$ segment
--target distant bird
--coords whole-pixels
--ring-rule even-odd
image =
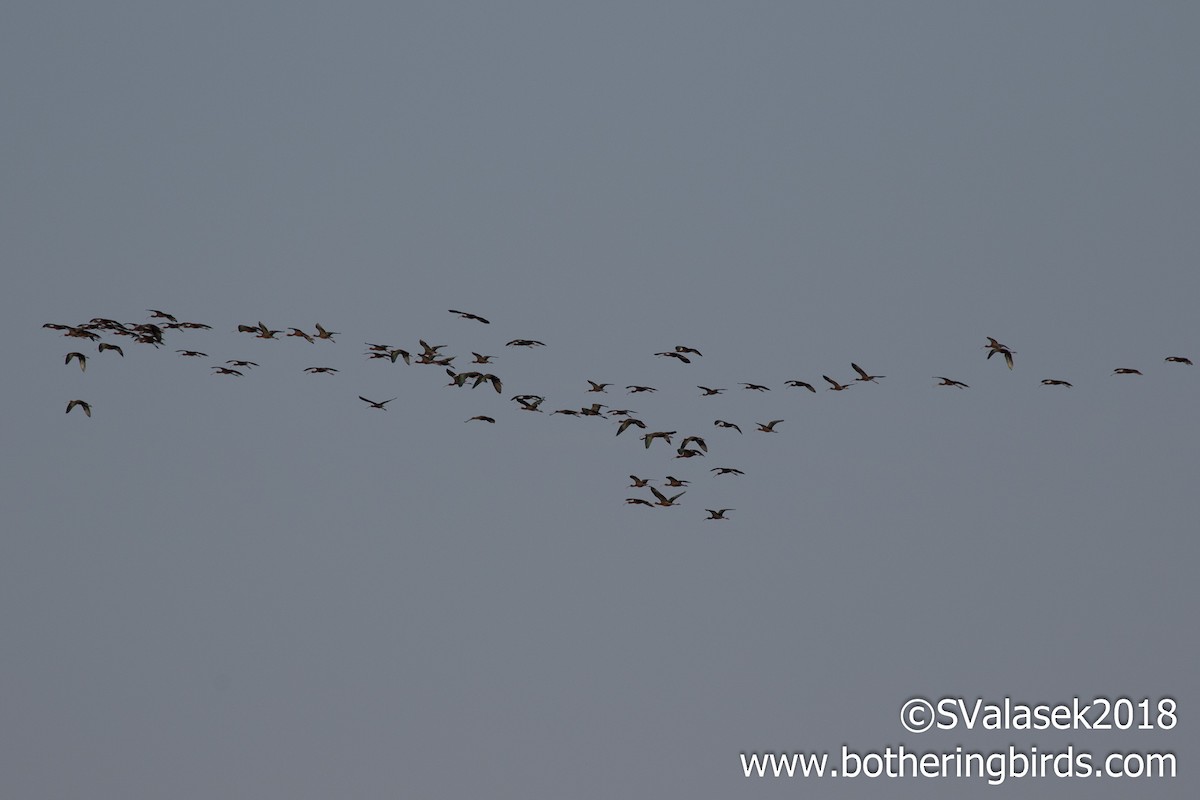
[[[724,508],[720,509],[704,509],[710,516],[705,519],[710,520],[727,520],[728,518],[726,514],[735,510],[731,508]]]
[[[706,456],[704,452],[698,449],[682,447],[682,446],[677,449],[675,458],[686,458],[701,457]]]
[[[440,355],[440,351],[448,345],[431,345],[422,338],[418,342],[423,349],[423,353],[419,356],[422,358],[431,361]]]
[[[822,375],[824,380],[831,384],[828,390],[839,391],[843,391],[851,387],[853,385],[851,384],[844,385],[826,375]]]
[[[368,343],[364,343],[370,351],[381,352],[387,352],[391,350],[393,346],[386,344]]]
[[[491,364],[494,356],[480,354],[476,352],[471,352],[474,357],[472,363],[480,364]]]
[[[247,368],[260,366],[255,362],[244,360],[228,360],[224,363],[238,367]]]
[[[490,324],[489,320],[474,314],[451,309],[448,313],[456,314],[465,319],[477,321],[484,324]]]
[[[887,377],[880,375],[870,375],[857,364],[852,362],[851,367],[858,373],[859,377],[854,380],[858,381],[869,382],[877,382],[877,379]]]
[[[687,448],[688,444],[695,443],[703,452],[707,453],[708,449],[706,442],[701,436],[691,435],[682,440],[679,447],[680,450]]]
[[[1175,356],[1170,357],[1166,357],[1164,361],[1168,362],[1181,364],[1188,365],[1193,365],[1193,362],[1189,358],[1185,357]]]
[[[333,336],[340,335],[340,332],[331,332],[322,327],[321,323],[316,323],[315,327],[317,332],[316,338],[334,341]]]
[[[703,391],[702,397],[717,395],[727,390],[720,388],[711,388],[703,386],[696,386]]]
[[[406,365],[411,364],[411,355],[409,352],[399,348],[394,348],[387,351],[386,355],[391,361],[394,364],[398,358],[402,358]]]
[[[641,420],[631,417],[627,417],[619,423],[616,435],[618,436],[631,426],[636,426],[642,429],[646,429],[646,424]]]
[[[652,493],[658,499],[657,506],[668,507],[678,504],[675,502],[686,492],[681,492],[675,495],[668,497],[654,487],[649,487]]]
[[[698,350],[694,348],[681,345],[676,345],[674,349],[676,352],[686,354],[693,354],[699,357],[702,357],[702,353]]]
[[[679,488],[687,486],[691,481],[686,480],[682,480],[669,475],[664,478],[665,483],[668,487]]]
[[[211,330],[211,326],[206,324],[193,322],[179,322],[167,327],[177,327],[185,329],[198,329]]]
[[[238,376],[243,376],[243,373],[237,370],[218,366],[211,367],[214,370],[214,374]]]
[[[86,416],[90,418],[92,413],[90,403],[80,399],[75,399],[68,402],[65,413],[69,414],[76,406],[81,408]]]
[[[396,399],[395,397],[384,401],[378,402],[370,400],[360,395],[359,399],[369,404],[370,407],[375,409],[386,410],[386,405]]]
[[[744,383],[744,382],[740,384],[747,390],[752,390],[762,392],[766,391],[770,391],[769,387],[762,385],[751,383]]]
[[[635,413],[634,411],[626,409],[611,409],[607,412],[609,417],[622,416],[628,416]]]
[[[1042,385],[1051,386],[1059,386],[1072,387],[1072,384],[1064,380],[1052,379],[1043,379],[1041,382]]]
[[[518,402],[522,410],[543,413],[539,407],[542,402],[544,402],[544,398],[536,396],[530,396],[529,395],[512,398]]]
[[[181,350],[183,349],[175,351],[185,357],[208,357],[208,354],[202,352],[191,350]]]
[[[587,378],[587,383],[590,384],[590,388],[586,391],[593,392],[604,393],[607,386],[612,385],[611,383],[598,383]]]
[[[309,367],[304,369],[304,372],[312,374],[330,374],[338,372],[338,369],[330,367]]]
[[[629,393],[644,393],[648,392],[652,393],[657,391],[655,388],[637,385],[631,385],[626,387]]]
[[[737,430],[740,435],[742,432],[741,428],[736,424],[732,423],[722,420],[715,420],[714,425],[719,427],[726,428],[731,428]]]
[[[744,475],[744,472],[735,468],[721,467],[717,467],[710,470],[719,476],[720,475],[732,474],[737,475]]]
[[[630,474],[631,482],[630,487],[633,488],[643,488],[649,485],[651,479],[647,478],[639,478],[638,476]]]
[[[786,382],[788,386],[807,389],[811,392],[815,393],[816,391],[815,387],[811,384],[800,380],[790,380]]]
[[[643,498],[626,498],[625,501],[626,504],[635,505],[643,505],[653,507],[655,504]]]
[[[64,364],[69,365],[72,360],[73,359],[77,360],[79,367],[82,371],[86,371],[87,357],[83,354],[79,352],[71,352],[66,354]]]
[[[605,414],[600,410],[608,406],[598,403],[594,403],[589,407],[581,408],[580,413],[581,416],[605,416]]]
[[[579,416],[581,415],[579,411],[575,409],[558,409],[551,413],[551,415],[558,414],[573,416]]]
[[[1116,368],[1112,374],[1117,375],[1143,375],[1139,370],[1130,368]]]
[[[686,356],[679,352],[667,351],[669,352],[659,352],[654,354],[657,356],[674,358],[686,364],[690,364],[691,363],[690,359]]]
[[[123,349],[118,345],[102,342],[98,346],[98,352],[102,353],[108,350],[116,351],[123,359],[124,356]]]
[[[934,376],[934,379],[941,381],[937,386],[942,386],[962,388],[969,388],[969,386],[963,382],[940,376]]]
[[[758,426],[758,430],[762,432],[777,432],[774,430],[776,425],[785,421],[782,419],[777,419],[765,424],[761,423],[756,423]]]
[[[274,339],[276,338],[275,334],[281,333],[283,330],[272,330],[259,320],[257,328],[258,331],[257,338],[268,339]]]
[[[160,318],[168,320],[173,323],[179,322],[174,316],[165,312],[153,309],[146,310],[151,314],[151,319]]]
[[[543,342],[535,340],[525,339],[515,339],[506,343],[506,346],[515,347],[525,347],[546,346]]]
[[[1007,365],[1010,370],[1013,368],[1013,356],[1015,352],[995,339],[995,338],[988,336],[989,344],[982,347],[989,350],[987,357],[989,359],[998,353],[1003,354]]]
[[[495,419],[489,416],[483,415],[476,415],[465,421],[467,422],[476,420],[494,424],[496,421]]]
[[[663,439],[667,444],[671,444],[671,438],[677,431],[658,431],[645,434],[642,438],[646,449],[648,449],[655,439]]]
[[[299,337],[304,339],[311,344],[315,342],[314,337],[298,328],[291,327],[288,334],[285,334],[289,337]]]

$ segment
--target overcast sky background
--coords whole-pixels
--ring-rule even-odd
[[[1199,356],[1200,238],[1200,9],[1189,3],[78,3],[10,3],[0,15],[0,254],[7,347],[0,469],[0,795],[17,798],[640,797],[1191,797],[1200,751],[1195,724],[1200,368],[1164,363],[1164,356]],[[903,742],[909,749],[1174,750],[1181,766],[1176,781],[1016,780],[745,780],[740,751],[876,750]],[[1068,704],[1073,696],[1176,697],[1182,722],[1174,732],[906,734],[897,711],[914,694]],[[546,395],[545,411],[603,401],[663,429],[706,436],[709,456],[686,461],[615,431],[615,422],[517,411],[515,393]],[[105,317],[142,322],[154,307],[215,329],[170,332],[162,350],[123,341],[124,359],[39,326]],[[493,353],[506,391],[452,389],[442,369],[365,360],[364,341],[415,349],[421,337],[458,356]],[[629,474],[692,480],[679,509],[627,507]],[[339,330],[338,342],[257,341],[234,328],[255,323]],[[825,391],[821,374],[849,380],[851,360],[887,378],[843,393]],[[587,379],[658,387],[655,395],[586,394]],[[262,365],[239,378],[212,375],[210,365],[241,357]],[[1015,370],[985,356],[986,335],[1017,350]],[[651,355],[681,343],[705,353],[689,366]],[[73,349],[92,355],[86,374],[62,358]],[[704,508],[735,507],[728,522],[705,522]],[[93,418],[62,410],[73,397],[91,402]],[[969,391],[934,387],[936,374],[970,383]],[[485,315],[488,327],[447,314],[449,307]],[[817,395],[783,386],[794,377],[820,384]],[[535,351],[504,347],[514,337],[545,341]],[[381,413],[356,397],[399,398]],[[711,477],[714,466],[740,467],[745,477]],[[335,377],[304,375],[306,366],[338,367]],[[696,384],[730,388],[702,399]],[[782,417],[773,436],[751,429]]]

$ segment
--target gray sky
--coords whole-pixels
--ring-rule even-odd
[[[630,797],[1191,797],[1200,749],[1195,731],[1197,403],[1200,373],[1163,357],[1198,358],[1200,10],[1187,3],[216,3],[11,4],[0,16],[4,143],[0,154],[0,248],[8,353],[0,480],[5,532],[0,539],[0,795],[25,798]],[[744,779],[741,751],[874,750],[901,743],[914,750],[1076,749],[1176,752],[1177,780],[922,780]],[[1058,704],[1078,697],[1176,698],[1182,723],[1174,731],[905,733],[897,711],[914,694]],[[170,332],[162,350],[125,343],[124,359],[40,327],[103,316],[139,323],[154,307],[215,329]],[[706,436],[709,456],[684,462],[603,420],[518,412],[510,395],[545,394],[547,411],[599,401],[635,410],[651,427]],[[365,361],[363,341],[416,349],[421,337],[455,354],[494,353],[505,392],[448,388],[441,368]],[[627,507],[629,474],[692,480],[679,509]],[[260,341],[233,330],[253,322],[341,331],[336,342]],[[825,391],[821,374],[849,380],[851,360],[887,378],[843,393]],[[587,379],[658,387],[656,395],[587,395]],[[1015,370],[983,356],[987,335],[1016,350]],[[651,355],[680,343],[705,353],[689,366]],[[226,358],[260,362],[241,379],[210,374]],[[61,361],[73,349],[92,355],[86,373]],[[735,507],[728,522],[705,522],[704,508]],[[75,397],[92,403],[93,418],[62,410]],[[966,381],[969,391],[934,387],[934,374]],[[794,377],[822,384],[815,395],[782,385]],[[452,317],[448,307],[481,313],[491,326]],[[545,349],[505,348],[511,338],[542,339]],[[722,397],[700,399],[696,384],[730,388]],[[357,397],[398,398],[384,414]],[[738,466],[745,477],[711,477],[714,466]],[[713,427],[715,417],[741,423],[746,435]],[[304,375],[306,366],[336,366],[336,377]],[[750,429],[782,417],[773,436]]]

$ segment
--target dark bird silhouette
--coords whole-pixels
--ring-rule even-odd
[[[255,362],[244,360],[228,360],[224,363],[233,365],[235,367],[250,368],[260,366]]]
[[[777,419],[765,424],[761,423],[756,423],[758,426],[758,430],[762,432],[777,432],[774,430],[776,425],[785,421],[782,419]]]
[[[489,320],[474,314],[451,309],[448,313],[456,314],[465,319],[477,321],[484,324],[490,324]]]
[[[652,393],[657,391],[655,388],[646,386],[635,385],[631,385],[626,387],[629,393],[645,393],[647,392]]]
[[[483,415],[476,415],[465,421],[467,422],[476,420],[494,424],[496,421],[495,419],[489,416]]]
[[[643,498],[626,498],[625,501],[626,504],[635,505],[643,505],[653,507],[655,504]]]
[[[587,383],[591,385],[587,392],[593,392],[604,393],[607,386],[612,385],[611,383],[598,383],[587,379]]]
[[[386,405],[396,399],[395,397],[385,401],[377,402],[359,395],[359,399],[369,404],[370,407],[375,409],[386,410]]]
[[[1007,365],[1010,370],[1013,368],[1013,356],[1015,352],[1005,345],[1001,344],[995,338],[988,336],[989,344],[982,347],[989,350],[987,357],[989,359],[998,353],[1003,354]]]
[[[877,379],[887,377],[880,375],[871,375],[864,370],[858,365],[852,362],[851,366],[859,376],[859,377],[854,380],[865,382],[877,382]]]
[[[1041,382],[1042,385],[1051,386],[1059,386],[1072,387],[1072,384],[1064,380],[1052,379],[1043,379]]]
[[[151,314],[152,319],[158,318],[165,319],[173,323],[177,323],[178,321],[176,317],[172,315],[162,311],[154,309],[150,309],[146,310]]]
[[[815,393],[816,391],[815,387],[811,384],[800,380],[790,380],[785,383],[788,386],[807,389],[811,392]]]
[[[304,369],[304,372],[312,374],[332,374],[338,372],[338,369],[330,367],[309,367]]]
[[[536,340],[524,339],[515,339],[506,343],[506,346],[515,347],[532,347],[545,346],[544,342]]]
[[[1166,357],[1165,360],[1166,362],[1182,364],[1187,365],[1194,365],[1190,358],[1177,356],[1173,356],[1171,357]]]
[[[642,438],[646,449],[648,449],[655,439],[663,439],[667,444],[671,444],[671,438],[677,431],[658,431],[645,434]]]
[[[1130,368],[1116,368],[1112,374],[1117,375],[1143,375],[1139,370]]]
[[[243,376],[243,373],[235,369],[226,368],[226,367],[215,366],[211,368],[214,370],[214,374],[222,375]]]
[[[66,354],[64,364],[69,365],[73,358],[77,361],[81,371],[86,371],[87,357],[83,354],[79,352],[70,352]]]
[[[686,364],[690,364],[692,362],[683,353],[670,351],[668,352],[661,352],[655,353],[656,356],[674,358]]]
[[[715,420],[714,425],[719,427],[726,428],[731,428],[737,430],[740,435],[742,432],[741,428],[736,424],[732,423],[722,420]]]
[[[694,348],[680,345],[676,345],[674,349],[677,352],[683,354],[693,354],[699,357],[703,357],[700,351]]]
[[[208,354],[202,352],[191,350],[181,350],[183,349],[175,351],[185,357],[208,357]]]
[[[703,386],[696,386],[703,391],[702,397],[717,395],[727,390],[721,388],[711,388]]]
[[[936,386],[943,386],[961,388],[969,388],[969,386],[963,382],[940,376],[934,376],[934,380],[938,380],[941,382]]]
[[[291,327],[288,334],[285,334],[289,337],[299,337],[304,339],[311,344],[315,342],[314,337],[298,328]]]
[[[664,479],[665,484],[669,487],[676,488],[681,488],[686,486],[691,482],[687,480],[682,480],[668,474]]]
[[[703,452],[707,453],[708,449],[705,441],[701,436],[691,435],[682,440],[679,447],[680,450],[685,449],[691,443],[695,443]]]
[[[718,475],[724,475],[728,474],[739,475],[744,475],[745,473],[739,469],[724,467],[716,467],[709,470]]]
[[[331,332],[322,327],[321,323],[316,323],[315,327],[317,332],[316,334],[316,338],[321,339],[325,339],[331,341],[336,341],[332,338],[336,335],[340,335],[340,332]]]
[[[726,514],[735,510],[731,508],[723,508],[719,509],[704,509],[710,516],[706,518],[709,520],[727,520],[728,518]]]
[[[481,364],[491,364],[494,356],[480,354],[476,352],[471,352],[474,358],[472,363]]]
[[[68,402],[65,413],[69,414],[76,406],[80,407],[86,416],[90,418],[92,414],[91,405],[87,402],[80,399],[75,399]]]
[[[109,350],[117,352],[123,359],[124,355],[123,350],[119,345],[104,342],[98,343],[98,352],[102,353]]]
[[[852,384],[843,385],[828,376],[822,375],[824,380],[831,384],[828,390],[839,391],[843,391],[851,387]]]
[[[677,504],[676,501],[686,492],[681,492],[675,495],[668,497],[651,485],[650,489],[658,501],[656,505],[664,507],[669,507]]]
[[[633,488],[643,488],[649,485],[651,479],[647,478],[639,478],[638,476],[630,474],[631,482],[630,487]]]
[[[752,390],[762,392],[766,391],[770,391],[769,387],[762,385],[751,383],[746,383],[744,382],[740,384],[747,390]]]
[[[635,425],[641,429],[646,429],[646,424],[641,420],[631,417],[627,417],[619,423],[616,435],[618,436],[630,427]]]

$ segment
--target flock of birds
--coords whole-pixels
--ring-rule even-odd
[[[212,330],[209,324],[182,321],[162,310],[148,309],[148,320],[131,324],[100,316],[79,324],[45,323],[43,328],[59,331],[63,336],[96,344],[96,356],[124,358],[124,349],[116,340],[163,349],[169,331]],[[491,387],[497,395],[504,392],[503,380],[490,370],[497,356],[471,351],[472,360],[464,368],[454,365],[459,356],[443,353],[447,345],[433,345],[422,339],[412,351],[384,343],[365,342],[364,358],[408,365],[439,366],[451,378],[448,387],[465,388]],[[551,415],[601,418],[616,422],[616,437],[636,426],[645,450],[660,442],[672,451],[674,459],[691,459],[708,456],[709,448],[705,438],[694,433],[676,439],[679,430],[653,430],[630,409],[614,408],[598,401],[584,406],[555,409]],[[631,474],[628,488],[648,490],[649,494],[624,498],[627,505],[654,508],[676,508],[692,481],[669,475],[656,479]],[[238,324],[237,332],[258,339],[299,338],[312,345],[319,341],[334,343],[340,334],[317,323],[312,333],[301,328],[273,329],[260,321],[255,324]],[[876,384],[887,376],[872,374],[856,363],[850,363],[856,377],[844,381],[822,374],[828,391],[841,392],[865,383]],[[260,364],[246,359],[230,359],[210,365],[212,375],[242,377]],[[704,355],[694,347],[678,345],[653,355],[688,365]],[[544,395],[518,394],[510,398],[519,411],[543,413]],[[1012,371],[1016,351],[992,337],[988,338],[986,359],[1000,355]],[[66,353],[64,364],[75,363],[85,372],[91,358],[79,349]],[[66,414],[78,408],[88,417],[92,417],[93,405],[82,398],[67,401]],[[968,390],[968,384],[946,376],[934,376],[935,386]],[[545,342],[529,339],[511,339],[505,347],[531,349],[545,347]],[[377,401],[358,394],[367,409],[386,411],[396,397]],[[776,433],[784,418],[755,423],[753,432]],[[587,394],[607,394],[614,384],[588,380]],[[632,384],[623,386],[628,395],[652,394],[658,390],[649,385]],[[335,376],[339,368],[317,365],[304,368],[305,374]],[[197,349],[179,348],[174,351],[180,358],[207,359],[211,356]],[[448,313],[486,326],[491,321],[476,314],[452,309]],[[714,476],[738,476],[746,474],[738,468],[722,466],[708,470]],[[727,520],[733,508],[705,509],[708,520]],[[812,383],[793,378],[783,385],[815,393],[819,388]],[[702,398],[723,395],[728,388],[698,385]],[[744,434],[741,424],[717,418],[712,425]],[[1042,378],[1041,385],[1071,388],[1073,384],[1060,378]],[[745,382],[738,384],[743,391],[768,392],[771,386]],[[478,413],[465,421],[497,424],[496,416]],[[1190,366],[1194,363],[1185,356],[1167,356],[1164,362]],[[1119,366],[1110,374],[1141,376],[1141,370]],[[650,484],[660,481],[662,488]]]

